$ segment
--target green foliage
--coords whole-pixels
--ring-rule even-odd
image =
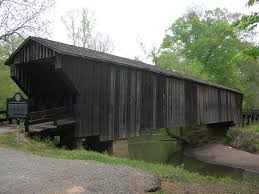
[[[164,38],[159,55],[157,59],[157,65],[162,68],[178,71],[194,77],[224,85],[241,91],[246,93],[244,107],[255,108],[253,107],[259,106],[256,101],[259,95],[256,91],[259,91],[257,79],[259,79],[258,69],[259,63],[256,57],[248,57],[247,53],[253,53],[253,55],[258,55],[258,49],[252,44],[246,41],[254,37],[254,32],[236,28],[233,24],[241,19],[241,15],[237,13],[230,13],[226,10],[217,9],[213,10],[208,10],[203,12],[195,10],[190,10],[182,17],[176,20],[168,30]]]
[[[4,63],[4,62],[15,50],[24,40],[23,38],[14,36],[11,36],[7,39],[9,40],[4,41],[0,41],[0,66],[5,64]]]
[[[9,74],[9,67],[5,66],[4,63],[4,62],[17,47],[22,43],[23,39],[19,37],[12,36],[10,37],[9,37],[8,41],[0,41],[0,110],[5,110],[6,108],[6,98],[12,97],[15,92],[21,92],[17,85],[14,82],[10,77]]]
[[[228,144],[232,144],[232,143],[235,139],[239,133],[239,129],[235,128],[230,128],[227,133],[227,139],[226,139]]]
[[[244,30],[250,31],[255,29],[256,28],[258,23],[259,23],[259,12],[257,11],[258,12],[253,12],[248,15],[243,15],[242,18],[234,23],[233,26],[239,29]],[[256,59],[259,55],[259,49],[258,45],[254,47],[246,50],[243,54],[254,57]],[[248,7],[250,7],[254,6],[259,5],[259,1],[257,0],[249,0],[247,4]]]
[[[257,124],[255,125],[253,125],[242,128],[234,127],[229,129],[227,133],[227,143],[231,146],[238,149],[250,152],[255,152],[259,148],[259,144],[258,144],[256,132],[258,132],[259,130],[259,125]]]
[[[236,26],[240,29],[244,29],[251,30],[257,27],[257,25],[259,21],[259,12],[253,12],[249,15],[246,15],[242,16],[242,18],[234,23],[234,26]],[[259,3],[259,1],[257,0],[249,0],[247,4],[247,6],[251,7],[254,6],[258,5]]]
[[[10,77],[9,75],[9,71],[7,67],[2,67],[4,66],[0,65],[0,110],[5,110],[6,108],[6,98],[12,97],[13,96],[15,92],[20,92],[20,89],[18,87]]]

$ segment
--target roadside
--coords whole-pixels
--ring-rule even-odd
[[[5,125],[1,126],[0,124],[0,133],[4,133],[8,132],[15,131],[15,125],[13,124],[9,125]]]
[[[242,181],[229,178],[218,178],[211,176],[204,176],[197,173],[193,173],[186,170],[180,167],[175,167],[171,165],[166,165],[149,163],[141,161],[137,161],[126,159],[113,157],[108,155],[84,150],[73,150],[73,151],[61,149],[57,149],[53,143],[54,142],[47,141],[43,142],[38,140],[33,140],[22,135],[21,136],[21,142],[19,146],[16,145],[15,137],[15,133],[11,132],[9,133],[4,133],[0,134],[0,145],[4,147],[13,148],[17,150],[28,152],[41,156],[45,156],[55,158],[66,159],[70,159],[87,160],[87,163],[91,161],[96,161],[108,164],[113,164],[127,166],[143,170],[147,172],[155,175],[162,180],[162,187],[161,191],[168,193],[180,193],[184,191],[191,193],[203,193],[204,189],[210,191],[210,188],[214,188],[215,193],[231,193],[236,193],[232,191],[236,191],[240,190],[240,185],[247,193],[256,193],[258,189],[256,186],[256,182]],[[190,184],[195,184],[195,188],[191,187],[188,190],[188,186],[186,186]],[[220,185],[219,187],[215,187],[212,185]],[[22,164],[22,166],[26,164]],[[139,179],[135,178],[137,180]]]
[[[57,159],[46,157],[40,157],[28,153],[20,152],[0,147],[0,183],[1,193],[141,193],[151,191],[155,191],[160,188],[160,182],[157,177],[141,170],[119,165],[110,165],[94,161],[73,160],[61,159]]]
[[[254,123],[250,125],[245,127],[233,127],[228,130],[227,137],[227,144],[231,146],[240,150],[246,151],[252,153],[258,152],[259,150],[259,123]]]

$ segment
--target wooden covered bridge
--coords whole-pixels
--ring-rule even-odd
[[[152,65],[91,50],[36,37],[29,37],[24,42],[10,57],[4,64],[11,66],[11,77],[29,98],[31,115],[29,125],[36,124],[37,120],[48,121],[48,114],[39,114],[54,111],[56,118],[56,126],[62,116],[73,120],[69,123],[69,130],[61,136],[72,142],[85,140],[89,137],[95,137],[97,141],[106,142],[137,136],[143,129],[170,128],[195,124],[209,124],[227,122],[239,123],[243,96],[240,92],[223,86],[203,81],[173,72],[159,69]]]

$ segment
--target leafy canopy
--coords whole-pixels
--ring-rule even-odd
[[[161,51],[157,60],[157,65],[162,68],[170,69],[182,72],[186,74],[234,88],[244,92],[251,93],[250,98],[244,101],[248,102],[253,100],[256,93],[251,91],[257,87],[258,90],[258,85],[254,84],[258,81],[252,80],[253,75],[254,77],[253,69],[258,66],[258,61],[256,59],[246,55],[246,57],[241,57],[240,53],[244,52],[255,51],[255,46],[248,41],[253,39],[256,33],[251,29],[249,30],[238,28],[233,24],[240,20],[242,18],[241,14],[235,13],[230,13],[226,10],[217,8],[218,9],[202,11],[195,9],[188,10],[181,18],[177,19],[167,31],[161,46]],[[249,106],[253,106],[253,103],[245,103]],[[259,77],[259,73],[256,72],[256,76]]]

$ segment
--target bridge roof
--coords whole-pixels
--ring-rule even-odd
[[[180,79],[182,79],[187,80],[206,85],[218,88],[232,91],[241,94],[239,91],[221,85],[206,81],[202,80],[189,76],[174,71],[168,70],[164,70],[159,68],[154,65],[152,65],[138,61],[125,58],[105,53],[96,51],[86,48],[79,47],[55,41],[37,37],[35,37],[29,36],[24,42],[6,61],[5,64],[9,66],[9,62],[23,46],[25,44],[30,40],[34,41],[47,47],[53,50],[58,53],[65,55],[68,55],[78,57],[91,59],[119,65],[127,66],[133,68],[142,69],[147,71],[151,71],[162,75],[174,77]]]

